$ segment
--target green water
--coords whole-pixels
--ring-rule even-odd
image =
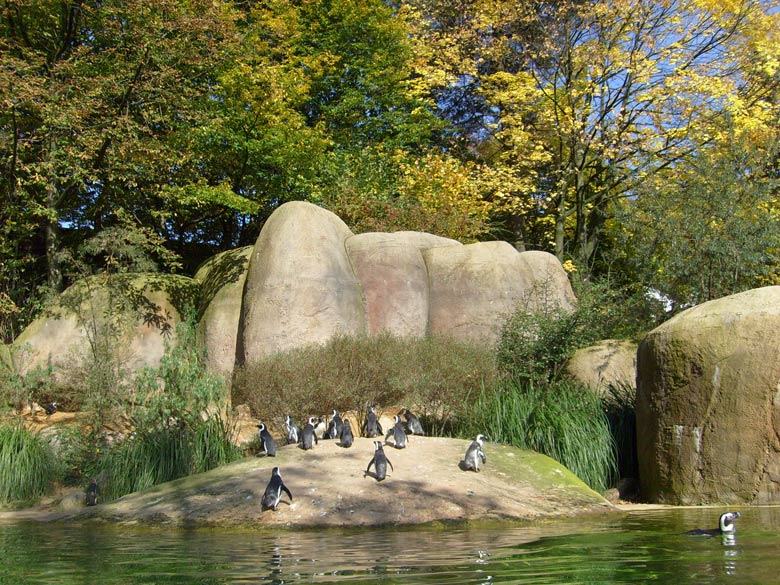
[[[440,528],[279,531],[172,530],[103,525],[76,525],[24,523],[0,523],[0,585],[49,584],[112,584],[359,583],[417,583],[478,584],[501,583],[546,584],[570,583],[753,584],[780,582],[780,507],[743,508],[734,542],[725,542],[720,538],[686,536],[681,533],[691,528],[715,526],[721,509],[709,508],[648,511],[573,521],[567,520],[527,526],[449,527]]]

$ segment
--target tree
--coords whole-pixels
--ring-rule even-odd
[[[552,3],[471,1],[467,27],[474,31],[465,38],[482,40],[469,46],[472,63],[456,59],[451,66],[467,65],[462,72],[452,71],[449,84],[466,76],[475,93],[484,97],[483,129],[470,135],[478,139],[477,147],[496,172],[512,178],[498,195],[521,200],[514,205],[515,229],[542,221],[544,239],[531,244],[552,248],[559,258],[572,254],[584,268],[593,262],[613,202],[632,195],[649,177],[677,164],[715,138],[716,119],[746,109],[766,92],[766,87],[743,75],[745,50],[776,16],[768,2],[652,1],[636,0],[584,3],[571,0]],[[427,29],[430,37],[439,34],[436,20]]]

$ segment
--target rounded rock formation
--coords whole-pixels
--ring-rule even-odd
[[[610,385],[636,388],[636,367],[637,343],[629,340],[608,339],[597,343],[589,347],[578,349],[570,359],[566,367],[567,373],[576,380],[602,394]]]
[[[780,499],[780,337],[780,287],[772,286],[748,291],[705,303],[684,311],[652,331],[639,346],[637,364],[637,445],[643,496],[650,502],[681,504],[726,503],[778,503]]]

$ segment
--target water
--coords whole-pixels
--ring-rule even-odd
[[[683,532],[691,528],[715,526],[721,509],[710,508],[646,511],[581,520],[563,520],[528,526],[506,525],[463,527],[285,531],[174,530],[115,526],[20,523],[0,523],[0,585],[50,584],[142,584],[337,583],[558,584],[564,583],[755,584],[777,582],[780,571],[780,507],[743,508],[733,543],[717,538],[684,536]]]

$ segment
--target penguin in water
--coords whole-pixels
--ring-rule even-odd
[[[310,417],[301,434],[301,448],[305,450],[313,449],[314,444],[318,444],[318,439],[315,430],[315,425],[317,422],[317,417]]]
[[[403,414],[405,418],[406,422],[405,424],[407,432],[414,435],[425,435],[425,433],[418,417],[413,414],[410,410],[405,408],[398,414]]]
[[[383,481],[386,477],[387,464],[388,466],[388,463],[394,472],[394,467],[390,461],[386,456],[384,452],[382,442],[380,441],[374,441],[375,449],[374,455],[369,463],[364,476],[369,474],[369,470],[373,464],[375,468],[374,478],[375,477],[377,481]]]
[[[383,430],[376,413],[373,405],[370,405],[368,409],[362,429],[362,436],[369,438],[374,438],[383,434]]]
[[[97,505],[98,501],[98,487],[96,479],[92,479],[89,485],[86,490],[85,499],[86,506],[93,506]]]
[[[697,536],[714,536],[733,535],[736,531],[734,520],[741,517],[740,512],[728,512],[721,514],[719,520],[719,527],[712,529],[696,529],[685,532],[684,535]]]
[[[257,424],[258,431],[258,435],[261,451],[258,456],[262,454],[272,457],[276,457],[276,447],[274,439],[263,423]]]
[[[385,443],[392,434],[394,440],[393,446],[397,449],[405,448],[407,443],[407,436],[402,423],[400,415],[395,415],[394,420],[395,422],[393,428],[389,429],[385,437]]]
[[[335,439],[340,438],[343,425],[343,421],[338,411],[334,409],[331,416],[327,429],[326,433],[324,438],[331,439]]]
[[[263,495],[261,503],[262,510],[266,510],[271,509],[276,511],[283,492],[287,493],[292,503],[293,497],[290,491],[284,483],[279,472],[279,467],[274,467],[272,471],[272,475]]]
[[[348,448],[352,446],[354,438],[350,423],[348,419],[344,419],[340,436],[339,442],[339,446],[346,448]]]
[[[486,456],[483,449],[485,437],[483,434],[478,434],[475,440],[471,442],[471,443],[467,449],[464,459],[461,463],[461,469],[466,470],[480,471],[479,464],[481,459],[482,464],[486,464]]]
[[[299,442],[301,434],[301,429],[294,422],[291,416],[287,415],[285,418],[285,426],[287,433],[287,444],[295,444]]]

